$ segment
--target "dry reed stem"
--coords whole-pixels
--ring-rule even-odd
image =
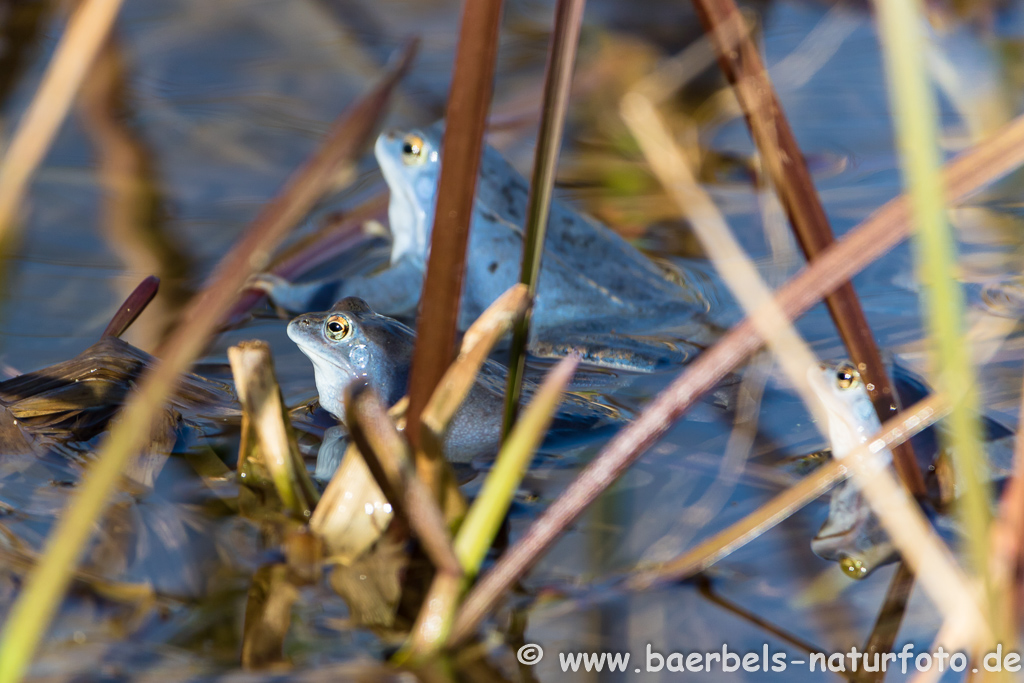
[[[406,434],[416,452],[418,473],[440,500],[445,486],[444,470],[439,459],[424,453],[420,446],[420,415],[455,355],[455,339],[467,246],[487,114],[491,96],[501,17],[501,0],[465,0],[447,109],[434,223],[417,325],[417,337],[410,376],[410,387]]]
[[[745,23],[733,0],[692,0],[706,31],[716,45],[720,66],[732,85],[761,158],[806,257],[811,261],[834,241],[832,230],[801,151],[757,49],[746,30]],[[844,283],[826,298],[827,307],[851,358],[859,369],[880,420],[885,421],[895,410],[896,400],[872,332],[852,284]],[[914,496],[926,496],[925,484],[910,443],[906,442],[893,451],[894,465],[902,480]]]
[[[45,156],[87,72],[107,37],[123,0],[84,0],[74,10],[31,102],[20,121],[0,166],[0,243],[5,251],[10,244],[14,233],[18,210],[31,177]]]
[[[886,595],[867,643],[863,650],[865,656],[870,657],[876,653],[879,658],[892,651],[914,584],[914,575],[902,560],[897,565],[888,587]],[[853,679],[859,683],[881,683],[885,677],[885,671],[869,672],[863,669],[860,674]]]
[[[10,683],[20,680],[65,592],[73,569],[127,461],[142,448],[166,400],[176,386],[179,376],[192,364],[252,273],[265,268],[269,255],[291,227],[317,202],[325,188],[332,185],[340,167],[351,164],[373,131],[395,85],[410,65],[415,49],[414,43],[407,46],[398,62],[375,88],[338,118],[322,148],[290,180],[280,194],[265,207],[243,237],[223,259],[205,290],[191,302],[180,325],[167,343],[162,361],[143,375],[99,449],[98,454],[47,541],[41,560],[9,613],[0,641],[0,683]]]
[[[423,434],[424,448],[430,444],[438,451],[442,448],[444,437],[450,422],[474,385],[479,371],[495,345],[512,327],[517,318],[524,314],[528,305],[528,287],[524,284],[516,284],[495,300],[471,326],[464,335],[459,355],[443,375],[421,415],[422,426],[428,431]]]
[[[830,420],[838,419],[846,424],[850,434],[858,434],[857,421],[849,405],[839,400],[825,387],[818,360],[779,308],[750,258],[743,251],[711,199],[698,185],[689,167],[650,100],[636,93],[623,97],[622,115],[660,181],[677,202],[722,278],[775,355],[776,360],[816,420],[816,425],[827,438]],[[919,508],[889,474],[884,462],[878,462],[880,451],[858,447],[840,460],[851,469],[859,490],[904,558],[912,568],[933,601],[948,619],[956,616],[975,627],[980,634],[986,623],[968,580]]]
[[[240,343],[227,349],[238,396],[246,418],[258,441],[258,451],[284,506],[298,519],[304,521],[310,517],[319,499],[318,491],[309,477],[298,449],[296,436],[276,378],[270,349],[266,342],[255,340]]]
[[[733,327],[715,345],[702,354],[625,429],[619,433],[527,530],[524,536],[484,575],[464,601],[452,633],[454,643],[466,639],[509,589],[554,545],[560,534],[648,448],[656,442],[695,401],[762,345],[751,322],[746,320]],[[817,260],[788,281],[776,294],[776,301],[789,319],[797,317],[816,303],[819,299],[906,238],[909,233],[909,207],[905,196],[889,202],[821,254]],[[1017,118],[989,139],[961,154],[946,166],[944,178],[950,204],[1024,164],[1024,117]]]
[[[371,388],[360,386],[346,397],[347,422],[351,434],[373,475],[393,505],[396,512],[404,517],[409,527],[418,538],[425,553],[439,571],[454,574],[461,574],[461,567],[453,549],[452,540],[443,514],[428,488],[415,475],[415,468],[407,442],[397,430],[386,408]]]
[[[309,521],[310,529],[322,540],[330,562],[351,565],[379,540],[389,526],[394,515],[391,502],[382,489],[359,447],[354,443],[348,446],[338,467],[335,471]]]
[[[350,210],[332,217],[321,229],[295,243],[274,259],[268,271],[285,279],[292,280],[361,243],[367,237],[359,228],[369,221],[387,219],[388,194],[383,192],[374,196]],[[224,325],[229,326],[238,322],[265,298],[265,291],[257,289],[244,292],[224,318]]]

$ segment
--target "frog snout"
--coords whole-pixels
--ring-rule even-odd
[[[307,330],[313,326],[313,322],[311,318],[306,316],[301,316],[293,319],[288,325],[288,329]]]
[[[290,321],[286,329],[288,337],[297,343],[304,339],[308,339],[313,330],[318,326],[316,322],[311,316],[300,316]]]

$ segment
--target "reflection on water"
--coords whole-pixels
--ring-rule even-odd
[[[2,310],[2,363],[24,373],[72,357],[95,341],[126,292],[151,272],[164,277],[164,298],[137,322],[132,339],[147,351],[156,347],[188,292],[195,290],[250,219],[316,145],[337,113],[366,88],[403,37],[423,35],[421,55],[393,105],[389,125],[428,124],[443,112],[460,3],[342,0],[211,3],[200,0],[134,0],[126,5],[117,33],[32,187],[24,217],[26,228]],[[158,594],[134,601],[106,599],[86,579],[64,604],[38,669],[39,674],[102,669],[177,680],[236,667],[247,583],[275,544],[231,512],[229,474],[209,474],[237,448],[228,436],[208,450],[179,445],[140,503],[124,492],[83,568],[132,585],[151,584]],[[528,609],[524,642],[542,642],[550,655],[532,671],[540,681],[559,679],[557,651],[689,651],[760,651],[764,643],[797,657],[802,643],[832,652],[865,642],[892,572],[888,567],[855,585],[810,552],[809,540],[825,515],[820,500],[709,571],[715,597],[690,583],[638,595],[590,592],[578,604],[558,600]],[[721,461],[732,431],[736,384],[703,401],[570,531],[525,581],[530,590],[575,586],[628,569],[642,559],[682,550],[755,509],[796,476],[778,463],[822,446],[814,426],[786,388],[768,379],[746,468],[725,487]],[[900,191],[880,58],[870,17],[858,8],[778,1],[759,9],[764,55],[837,233],[843,233]],[[635,3],[593,0],[589,5],[562,167],[566,195],[660,257],[680,266],[699,251],[624,133],[616,103],[623,90],[694,39],[697,25],[686,3],[657,2],[640,12]],[[773,283],[799,268],[754,182],[757,172],[745,126],[709,59],[677,97],[679,139],[700,157],[704,180],[740,239]],[[943,144],[951,155],[1016,110],[1020,25],[996,15],[994,33],[959,25],[936,37],[930,62],[943,93]],[[963,279],[972,284],[978,337],[1008,334],[1021,310],[1018,180],[1012,176],[953,214],[965,251]],[[493,115],[505,124],[492,138],[521,169],[528,166],[552,2],[508,1]],[[347,628],[345,607],[324,581],[299,594],[285,652],[308,678],[349,674],[349,662],[383,656],[388,645],[367,631]],[[882,348],[923,370],[924,360],[910,248],[904,244],[855,280]],[[5,487],[0,522],[16,531],[30,555],[39,546],[85,463],[54,453],[23,468],[12,458],[3,469],[27,480],[26,489]],[[0,91],[5,132],[27,104],[61,24],[44,11],[50,3],[13,3],[20,15],[0,57]],[[286,396],[293,405],[315,395],[310,365],[284,336],[284,323],[264,315],[219,338],[207,360],[222,363],[227,345],[255,336],[270,341]],[[982,374],[990,407],[1012,424],[1019,398],[1020,342],[996,344]],[[518,505],[510,526],[513,538],[558,494],[597,445],[565,462],[546,461],[526,482],[538,499]],[[323,205],[300,231],[310,232],[329,211],[356,205],[382,188],[369,154],[353,188]],[[632,412],[672,378],[667,373],[607,383],[608,400]],[[938,619],[927,600],[915,592],[898,641],[927,645]],[[818,306],[798,326],[823,358],[843,355],[827,314]],[[15,573],[0,574],[0,605],[8,606],[19,583]],[[743,609],[775,622],[776,634],[743,615]],[[494,665],[513,671],[506,653],[497,652]],[[814,675],[788,670],[788,680],[818,680]],[[197,483],[192,469],[206,466],[207,478]]]

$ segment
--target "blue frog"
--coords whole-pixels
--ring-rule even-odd
[[[346,391],[353,383],[362,382],[370,386],[389,407],[406,394],[416,334],[409,327],[394,319],[376,313],[361,299],[350,297],[338,302],[330,311],[304,314],[292,319],[287,328],[288,336],[313,363],[320,405],[344,424]],[[449,427],[444,445],[446,455],[453,464],[467,466],[476,458],[496,455],[499,446],[507,369],[497,362],[489,361],[482,367],[477,379]],[[553,423],[549,438],[558,439],[564,444],[585,434],[600,434],[622,421],[618,411],[571,393],[566,395]],[[328,480],[340,462],[344,449],[344,428],[330,428],[318,455],[316,479]],[[531,395],[535,386],[527,381],[523,395]]]
[[[838,485],[831,494],[828,517],[810,544],[813,552],[821,558],[838,562],[846,576],[857,579],[867,578],[876,568],[898,560],[898,553],[854,481],[849,478]],[[848,408],[854,423],[848,424],[837,415],[829,413],[829,433],[833,457],[842,458],[881,429],[881,424],[858,371],[850,362],[822,363],[823,390]],[[1014,434],[1011,430],[989,418],[983,418],[990,479],[998,482],[1008,477],[1012,470]],[[943,506],[942,498],[953,492],[942,492],[934,474],[940,446],[935,429],[928,429],[917,434],[912,440],[917,461],[929,484],[929,502]],[[906,406],[926,398],[929,392],[923,382],[899,366],[894,366],[893,378],[897,393]],[[943,531],[956,531],[947,516],[935,513],[930,503],[927,509],[937,528]],[[885,450],[880,453],[882,465],[891,466],[892,452]]]

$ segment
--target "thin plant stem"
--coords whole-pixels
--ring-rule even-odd
[[[11,243],[17,220],[17,213],[31,177],[42,161],[67,113],[88,71],[109,33],[123,0],[84,0],[73,12],[30,105],[22,117],[0,166],[0,248],[5,252]],[[6,258],[6,253],[0,253],[0,258]]]
[[[144,279],[125,300],[110,321],[100,337],[120,337],[132,324],[158,293],[160,282],[159,278],[151,275]]]
[[[420,415],[455,355],[455,341],[470,226],[488,108],[490,103],[502,6],[501,0],[465,0],[447,110],[434,222],[417,327],[417,337],[411,370],[406,434],[416,453],[418,474],[440,500],[447,485],[442,463],[420,447]]]
[[[972,568],[982,579],[988,592],[991,588],[988,577],[990,510],[985,461],[979,419],[979,401],[969,345],[964,344],[964,299],[962,290],[954,278],[957,269],[955,239],[946,217],[946,204],[940,172],[936,97],[927,77],[924,61],[925,50],[923,8],[914,0],[887,0],[875,3],[903,172],[913,212],[916,253],[925,316],[933,353],[934,383],[937,389],[959,399],[949,419],[950,437],[961,499],[958,508],[965,524],[965,537]],[[990,613],[994,605],[994,597],[990,594],[986,603]]]
[[[527,207],[520,281],[528,287],[530,306],[515,324],[511,346],[503,425],[503,438],[508,438],[519,410],[533,302],[539,278],[556,169],[570,92],[573,71],[586,0],[558,0],[556,7],[545,77],[541,118]]]

